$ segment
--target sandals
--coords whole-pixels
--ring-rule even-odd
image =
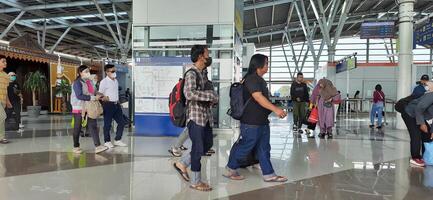
[[[233,180],[244,180],[245,178],[245,177],[236,172],[231,172],[227,171],[226,173],[222,175],[223,177]]]
[[[263,181],[268,182],[276,182],[280,183],[282,182],[286,182],[289,180],[285,177],[281,176],[275,176],[269,179],[266,179]]]
[[[173,166],[178,172],[185,181],[189,182],[190,180],[190,178],[187,172],[183,172],[179,167],[178,168],[175,162],[173,165]]]
[[[8,144],[10,142],[6,139],[1,139],[0,142],[2,144]]]
[[[182,155],[182,153],[181,152],[177,152],[172,149],[169,149],[168,151],[172,156],[177,157],[181,157]]]
[[[190,188],[195,190],[207,192],[205,191],[211,191],[212,189],[213,188],[208,185],[209,184],[203,183],[202,182],[196,185],[190,185]]]

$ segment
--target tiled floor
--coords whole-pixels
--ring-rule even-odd
[[[368,129],[366,116],[354,116],[346,119],[340,118],[333,140],[310,139],[293,134],[290,130],[291,118],[280,120],[272,117],[271,130],[272,162],[277,173],[289,177],[289,182],[280,184],[264,183],[261,178],[259,170],[248,168],[240,171],[248,179],[241,181],[231,181],[221,176],[228,159],[228,154],[235,137],[228,135],[220,135],[214,139],[214,147],[217,151],[216,155],[202,158],[204,177],[215,189],[210,192],[199,192],[190,190],[187,183],[182,180],[170,164],[177,159],[169,156],[167,150],[176,138],[134,137],[132,130],[126,129],[123,140],[129,147],[116,148],[98,155],[93,154],[94,146],[91,138],[81,138],[81,146],[87,152],[80,156],[75,156],[71,153],[72,141],[69,116],[42,116],[36,120],[25,119],[26,130],[22,133],[8,132],[11,143],[6,145],[0,145],[0,200],[25,199],[37,200],[42,199],[87,199],[91,200],[146,199],[266,199],[433,199],[433,167],[422,169],[411,168],[408,164],[409,144],[407,132],[393,129],[394,120],[388,116],[389,126],[382,131]]]

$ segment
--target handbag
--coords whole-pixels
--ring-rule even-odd
[[[424,142],[425,150],[425,151],[423,155],[423,159],[426,165],[428,165],[433,166],[433,142]]]
[[[317,107],[316,107],[312,108],[312,109],[309,116],[308,121],[309,122],[313,124],[316,124],[317,123],[319,119],[319,115]]]
[[[101,114],[102,116],[103,110],[102,106],[99,101],[95,100],[93,101],[85,101],[84,104],[82,112],[83,115],[87,113],[87,116],[92,119],[98,119]]]

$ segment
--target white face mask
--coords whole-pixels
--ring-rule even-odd
[[[82,78],[85,79],[90,79],[91,75],[89,72],[85,72],[87,73],[83,73]]]
[[[117,76],[116,71],[115,73],[111,73],[111,78],[116,78]]]

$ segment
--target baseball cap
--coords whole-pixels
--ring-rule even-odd
[[[422,75],[420,80],[422,80],[429,81],[430,79],[428,75],[424,74],[425,75]]]

